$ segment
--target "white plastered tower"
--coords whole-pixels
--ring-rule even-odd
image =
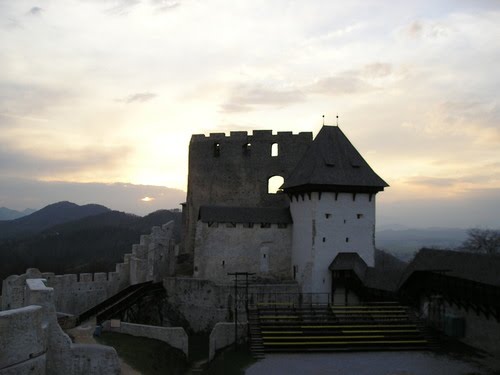
[[[357,253],[368,266],[374,266],[375,206],[375,194],[388,186],[370,167],[337,126],[323,126],[301,161],[285,182],[283,188],[290,198],[290,209],[293,222],[292,255],[292,274],[301,286],[303,293],[330,293],[332,289],[332,280],[329,266],[339,253]]]

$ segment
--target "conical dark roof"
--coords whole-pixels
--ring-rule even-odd
[[[338,126],[323,126],[301,160],[286,180],[283,186],[284,191],[289,193],[309,191],[367,192],[374,192],[381,191],[389,185],[375,173],[351,143]]]

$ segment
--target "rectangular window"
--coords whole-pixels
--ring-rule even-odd
[[[325,217],[326,219],[330,219],[332,215],[330,214],[332,213],[325,213]]]
[[[261,228],[271,228],[271,224],[269,223],[261,223]]]
[[[363,218],[364,215],[362,214],[357,214],[357,219],[359,219]]]

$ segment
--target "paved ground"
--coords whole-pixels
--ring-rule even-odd
[[[278,375],[301,375],[305,374],[324,375],[435,375],[483,375],[498,374],[485,362],[478,363],[473,359],[452,357],[447,355],[428,352],[359,352],[354,353],[296,354],[272,354],[252,365],[246,370],[245,375],[265,375],[269,374]]]
[[[93,334],[96,324],[95,320],[89,320],[74,328],[66,331],[69,334],[74,338],[74,343],[85,344],[96,344],[101,345],[94,339]],[[130,366],[120,358],[121,366],[121,375],[141,375],[141,373],[137,371]]]

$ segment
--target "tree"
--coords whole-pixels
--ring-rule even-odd
[[[466,251],[488,254],[500,254],[500,230],[484,229],[476,228],[472,228],[467,231],[468,238],[462,243],[461,248]]]

